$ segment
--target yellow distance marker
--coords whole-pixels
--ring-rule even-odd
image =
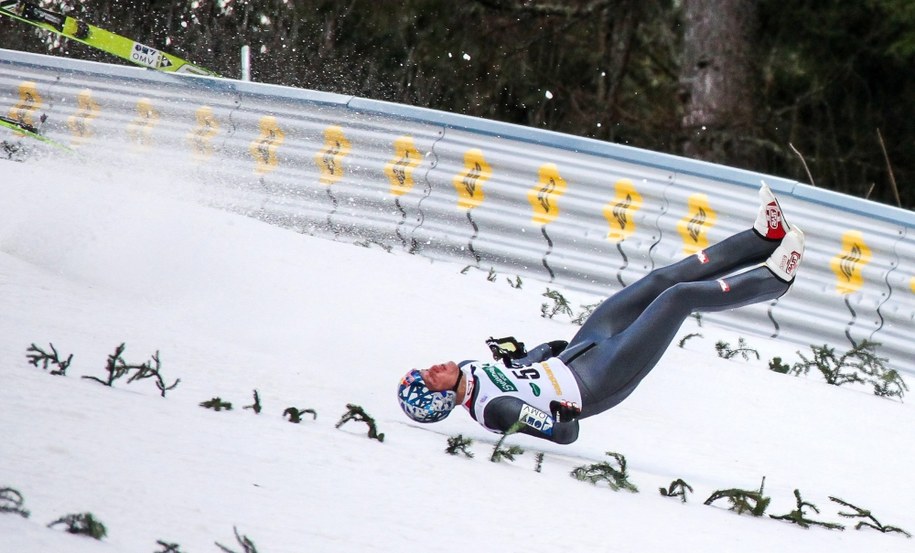
[[[536,224],[545,225],[556,220],[560,214],[558,199],[567,191],[567,182],[561,177],[557,165],[553,163],[548,163],[541,166],[538,172],[538,182],[536,186],[528,191],[527,196],[533,211],[532,221]]]
[[[93,121],[99,114],[101,110],[99,104],[93,100],[91,89],[84,89],[77,96],[77,111],[72,115],[67,118],[67,124],[72,136],[71,144],[75,146],[83,144],[95,134],[93,128]]]
[[[850,231],[843,233],[841,251],[831,259],[830,266],[837,279],[836,292],[845,295],[857,291],[863,286],[864,282],[862,270],[872,260],[872,252],[864,240],[863,235],[860,231]]]
[[[199,160],[204,160],[212,156],[213,152],[212,139],[220,132],[220,125],[210,106],[202,106],[197,109],[195,114],[196,120],[196,126],[188,133],[187,140],[192,150],[194,157]]]
[[[315,162],[321,174],[320,183],[329,186],[343,178],[345,169],[343,161],[351,150],[351,145],[340,126],[332,126],[325,129],[324,134],[324,146],[315,156]]]
[[[384,166],[384,172],[391,185],[391,195],[400,196],[407,194],[415,185],[413,174],[414,170],[421,162],[421,157],[411,136],[402,136],[394,141],[394,157]]]
[[[137,101],[136,108],[137,115],[128,126],[127,130],[130,140],[137,146],[144,149],[152,146],[152,135],[153,131],[158,124],[160,116],[159,112],[155,108],[151,100],[147,98],[143,98]]]
[[[620,179],[615,184],[615,198],[604,206],[603,213],[610,227],[607,239],[614,242],[620,242],[633,234],[636,230],[636,225],[634,221],[634,215],[642,207],[643,199],[630,179]]]
[[[474,148],[464,153],[464,169],[452,178],[452,182],[458,194],[458,209],[471,209],[482,204],[485,198],[484,191],[484,184],[492,177],[492,167],[486,162],[482,150]]]
[[[9,118],[30,126],[36,126],[34,113],[43,107],[44,102],[38,90],[35,82],[29,81],[24,81],[19,85],[18,90],[19,100],[8,112]]]
[[[249,152],[255,162],[255,172],[262,175],[274,171],[278,165],[277,150],[284,141],[285,135],[274,116],[263,116],[259,122],[259,129],[260,133],[257,139],[252,141],[249,147]]]
[[[688,197],[688,211],[686,216],[677,223],[677,229],[683,239],[685,255],[690,255],[708,247],[709,243],[707,235],[709,229],[713,227],[717,219],[717,214],[711,207],[706,194],[697,193]]]

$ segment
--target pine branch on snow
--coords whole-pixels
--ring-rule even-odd
[[[112,388],[114,382],[121,378],[126,376],[133,371],[133,375],[128,379],[127,383],[154,377],[161,396],[165,397],[167,391],[174,389],[180,382],[180,378],[168,386],[161,374],[161,363],[158,350],[152,357],[151,361],[143,364],[128,364],[122,357],[126,347],[126,343],[122,343],[116,348],[114,353],[108,356],[105,369],[108,376],[104,379],[92,376],[83,376],[82,378],[93,380]]]
[[[687,494],[693,492],[693,488],[682,479],[678,479],[671,482],[670,486],[668,488],[660,487],[659,490],[661,495],[667,497],[680,497],[682,503],[687,503]]]
[[[765,514],[771,499],[764,496],[764,489],[765,477],[763,477],[759,491],[751,491],[734,488],[730,489],[716,491],[705,501],[704,505],[710,505],[714,502],[720,499],[725,498],[729,500],[731,504],[730,510],[735,511],[739,514],[747,512],[754,516],[759,517]]]
[[[344,424],[352,420],[364,422],[368,425],[368,437],[383,442],[385,434],[377,432],[377,428],[374,419],[364,412],[362,407],[352,404],[347,404],[347,411],[335,426],[338,430]]]
[[[558,291],[547,288],[547,291],[541,295],[554,301],[552,306],[546,303],[541,305],[541,316],[544,318],[552,319],[558,314],[564,314],[570,317],[574,316],[573,312],[567,299]]]
[[[243,548],[241,553],[258,553],[254,543],[246,536],[239,535],[237,528],[233,527],[236,539]],[[236,553],[236,552],[216,542],[214,544],[226,553]]]
[[[717,353],[720,358],[731,359],[739,354],[748,362],[751,353],[759,360],[760,356],[757,351],[747,346],[745,339],[741,337],[738,340],[738,346],[736,349],[732,349],[729,343],[722,340],[717,342],[715,346]]]
[[[778,520],[785,520],[796,524],[804,528],[808,528],[812,525],[820,526],[832,530],[844,530],[844,526],[834,523],[823,522],[817,521],[807,518],[804,510],[808,507],[818,514],[820,513],[819,509],[813,504],[802,500],[799,490],[795,488],[794,492],[797,508],[793,511],[785,515],[775,516],[777,515],[770,515],[771,518]]]
[[[27,350],[27,356],[29,363],[36,367],[41,363],[44,370],[48,369],[49,364],[54,363],[58,368],[49,373],[53,375],[65,375],[67,369],[70,365],[72,361],[73,355],[69,355],[66,360],[61,360],[59,355],[52,343],[49,342],[50,352],[46,352],[33,343]]]
[[[775,357],[770,360],[768,365],[770,370],[782,374],[787,374],[791,371],[791,367],[785,363],[783,361],[781,357]]]
[[[474,457],[473,453],[467,449],[472,443],[472,439],[466,439],[461,435],[453,437],[449,437],[447,441],[448,445],[445,450],[445,452],[451,455],[456,455],[459,453],[463,453],[466,457],[470,458]]]
[[[297,424],[301,422],[301,418],[303,414],[308,413],[312,414],[314,420],[316,420],[316,411],[313,409],[308,409],[300,410],[295,407],[288,407],[283,414],[289,417],[289,422]]]
[[[536,472],[540,473],[541,471],[544,458],[545,454],[542,452],[538,452],[535,456],[535,472]]]
[[[106,527],[90,513],[81,513],[79,514],[69,514],[49,524],[47,528],[52,528],[59,524],[65,525],[67,533],[85,535],[101,541],[107,534]]]
[[[254,410],[255,414],[259,414],[262,409],[258,393],[256,389],[253,392],[253,396],[254,402],[252,405],[244,406],[243,409],[249,409]]]
[[[621,454],[613,452],[606,452],[607,455],[615,459],[617,463],[616,467],[607,462],[603,462],[577,467],[569,474],[574,478],[594,484],[605,481],[612,490],[617,491],[625,489],[633,493],[638,493],[638,488],[628,480],[628,475],[626,458]]]
[[[904,534],[907,538],[911,538],[911,534],[900,528],[893,526],[885,526],[876,519],[869,510],[860,508],[836,497],[831,496],[828,498],[832,501],[853,509],[856,513],[847,513],[839,512],[839,515],[848,518],[866,518],[871,522],[861,521],[855,526],[856,530],[860,530],[864,527],[872,528],[884,533],[889,533],[894,532]]]
[[[503,458],[513,462],[516,455],[520,455],[524,453],[524,450],[519,446],[513,445],[506,449],[502,447],[504,440],[509,436],[519,431],[524,427],[524,423],[518,421],[511,426],[496,443],[490,458],[490,462],[500,462]]]
[[[0,512],[2,512],[18,514],[24,518],[28,518],[30,515],[29,511],[24,509],[24,499],[21,493],[13,488],[6,487],[4,488],[0,488]]]
[[[157,544],[164,548],[154,553],[183,553],[180,549],[180,545],[176,543],[168,543],[162,540],[157,540]]]
[[[93,380],[107,386],[111,387],[116,380],[128,374],[132,368],[137,368],[126,364],[121,357],[126,347],[126,343],[122,343],[117,346],[114,353],[108,356],[105,369],[107,376],[105,380],[92,376],[83,376],[82,378]]]
[[[207,401],[198,404],[202,407],[212,409],[216,411],[227,410],[232,410],[232,404],[229,402],[225,402],[219,397],[215,397]]]
[[[683,348],[688,340],[698,337],[701,338],[703,334],[699,333],[690,333],[682,338],[678,343],[678,347]]]
[[[165,397],[167,391],[174,389],[180,383],[180,379],[176,379],[174,383],[170,385],[166,385],[165,381],[161,374],[161,364],[158,349],[151,357],[151,361],[138,366],[130,366],[136,371],[132,377],[127,381],[130,383],[135,381],[153,377],[155,378],[157,387],[160,391],[161,397]]]

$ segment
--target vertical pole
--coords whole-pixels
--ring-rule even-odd
[[[250,81],[250,47],[247,45],[243,45],[241,48],[241,81]]]

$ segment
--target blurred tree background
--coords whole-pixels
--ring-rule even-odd
[[[31,0],[178,55],[229,77],[240,75],[240,46],[252,47],[252,80],[397,102],[547,129],[764,172],[910,209],[915,205],[915,6],[914,0],[595,0],[466,0],[459,2],[424,0],[198,0],[162,1]],[[116,63],[125,62],[6,18],[0,20],[0,47]]]

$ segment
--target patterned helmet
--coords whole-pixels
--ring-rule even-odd
[[[419,370],[413,369],[402,378],[398,388],[398,401],[404,412],[412,419],[421,423],[437,422],[447,417],[455,406],[456,402],[456,395],[454,391],[433,392],[428,389]]]

